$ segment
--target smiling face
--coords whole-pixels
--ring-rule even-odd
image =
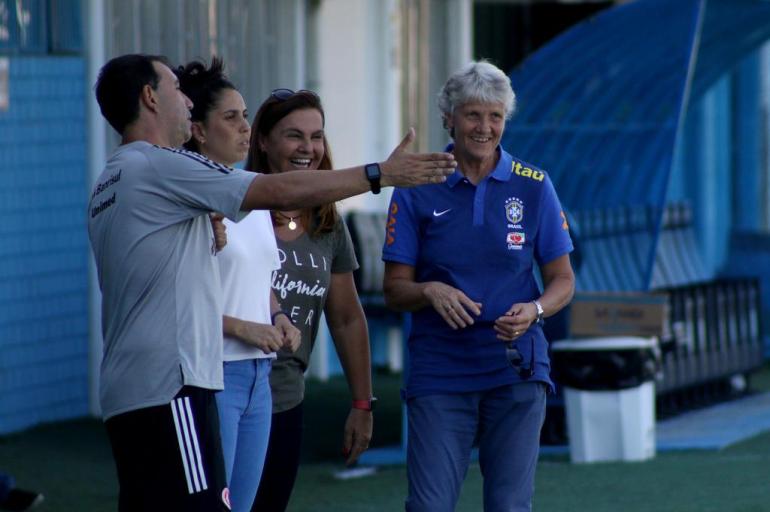
[[[501,103],[492,103],[470,102],[455,109],[452,115],[448,120],[447,127],[454,130],[455,155],[459,158],[474,161],[483,161],[496,158],[496,149],[502,136],[505,124],[505,106]]]
[[[162,142],[171,147],[179,147],[191,137],[191,131],[190,110],[194,103],[179,89],[179,82],[175,74],[167,66],[160,62],[154,60],[153,65],[159,77],[158,87],[153,91],[157,97],[158,121],[167,140]]]
[[[205,121],[197,121],[193,123],[193,135],[196,139],[202,154],[214,161],[230,166],[245,159],[248,152],[251,130],[248,120],[248,113],[242,95],[235,89],[224,89],[221,93],[213,108],[207,112]]]
[[[273,172],[284,172],[294,170],[300,170],[317,169],[324,155],[324,131],[322,114],[316,109],[310,108],[295,110],[280,120],[270,131],[268,135],[259,137],[260,148],[266,154],[269,169]]]

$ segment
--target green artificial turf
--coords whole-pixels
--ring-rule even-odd
[[[539,512],[585,511],[590,512],[642,511],[671,512],[757,512],[770,510],[770,432],[720,451],[663,452],[653,460],[640,463],[570,464],[566,457],[543,457],[539,463],[536,483],[535,510]],[[99,512],[116,510],[117,485],[109,447],[102,424],[96,420],[88,419],[42,426],[0,439],[0,468],[15,475],[20,486],[42,491],[47,497],[40,512]],[[303,446],[304,460],[289,510],[320,512],[402,511],[406,487],[406,473],[402,466],[379,469],[375,475],[351,480],[337,480],[332,473],[344,468],[339,450],[349,397],[344,380],[334,379],[328,383],[309,382],[306,415],[306,441]],[[374,446],[397,443],[400,438],[400,402],[398,396],[398,376],[375,375],[375,385],[380,401],[375,421]],[[478,465],[472,465],[469,471],[457,511],[481,511],[482,482]],[[770,387],[770,372],[766,368],[752,379],[752,388],[767,391]]]

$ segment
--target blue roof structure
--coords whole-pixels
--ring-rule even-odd
[[[517,112],[507,125],[502,144],[510,153],[548,171],[565,208],[577,219],[584,266],[577,275],[579,290],[648,290],[653,284],[653,273],[661,286],[660,269],[656,269],[669,179],[688,103],[698,97],[770,37],[770,2],[755,0],[637,0],[607,9],[564,32],[533,54],[510,74],[517,97]],[[678,221],[692,214],[680,208],[668,213],[666,221],[678,226]],[[689,276],[696,281],[710,276]]]

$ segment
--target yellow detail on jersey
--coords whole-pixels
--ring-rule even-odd
[[[534,170],[528,167],[523,167],[521,163],[513,160],[512,165],[511,172],[519,176],[520,176],[532,179],[536,181],[543,181],[546,174],[540,171]]]

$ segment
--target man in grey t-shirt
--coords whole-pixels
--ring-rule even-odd
[[[385,186],[407,186],[442,182],[453,172],[454,160],[449,154],[411,154],[404,151],[415,135],[411,132],[385,162],[338,171],[311,171],[264,175],[223,167],[196,154],[174,149],[190,138],[190,100],[180,91],[176,78],[161,56],[127,55],[111,60],[101,69],[95,91],[103,115],[122,136],[122,144],[111,157],[94,187],[88,210],[88,227],[103,296],[102,319],[104,342],[100,395],[106,425],[118,471],[121,511],[228,510],[229,506],[213,392],[222,388],[222,303],[212,247],[213,235],[206,213],[218,210],[236,222],[241,212],[256,209],[291,209],[331,202]]]

